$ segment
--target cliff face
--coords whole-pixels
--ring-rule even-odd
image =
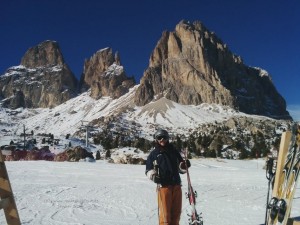
[[[279,118],[291,118],[286,110],[286,104],[284,99],[277,91],[273,84],[269,75],[264,71],[258,68],[254,68],[244,65],[241,58],[231,53],[227,46],[212,32],[209,31],[200,21],[192,22],[181,21],[172,32],[165,31],[153,51],[149,62],[149,66],[145,71],[135,97],[135,103],[140,106],[144,105],[156,98],[163,96],[173,101],[183,104],[191,104],[198,105],[202,103],[215,103],[232,107],[246,113],[264,115]]]
[[[263,115],[275,118],[292,119],[286,109],[286,102],[273,85],[270,75],[264,70],[245,65],[240,57],[233,54],[228,48],[214,33],[210,31],[199,21],[191,22],[181,21],[172,32],[165,31],[152,52],[149,62],[149,66],[145,71],[135,94],[135,102],[138,106],[142,106],[156,99],[163,97],[178,103],[187,105],[191,104],[196,105],[203,103],[214,103],[228,106],[249,114]],[[0,76],[0,98],[4,107],[16,108],[21,107],[40,107],[51,108],[63,103],[76,95],[78,82],[66,63],[57,42],[53,41],[46,41],[29,49],[23,57],[19,66],[9,68],[4,75]],[[115,99],[127,93],[135,84],[134,78],[127,76],[121,62],[119,54],[113,52],[111,48],[106,48],[98,51],[84,62],[84,66],[79,86],[81,92],[91,89],[91,97],[98,99],[105,95]]]
[[[9,68],[4,75],[0,76],[0,96],[3,100],[3,106],[13,108],[23,107],[36,108],[38,107],[49,108],[56,106],[66,101],[75,96],[77,85],[77,80],[67,65],[64,61],[63,56],[57,43],[53,41],[46,41],[36,46],[31,48],[26,52],[21,61],[21,65]]]
[[[81,91],[85,91],[89,88],[91,88],[91,97],[97,99],[103,96],[109,96],[113,98],[117,98],[123,95],[128,92],[129,88],[135,85],[135,82],[133,78],[128,78],[120,61],[119,53],[116,52],[114,56],[111,48],[106,48],[96,52],[90,59],[86,60],[84,64],[84,70],[81,79]]]

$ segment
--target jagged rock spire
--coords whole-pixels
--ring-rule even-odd
[[[109,96],[113,98],[117,98],[128,92],[129,88],[133,86],[135,82],[133,78],[128,78],[122,65],[121,65],[119,53],[117,51],[114,55],[111,48],[105,48],[98,51],[89,59],[85,61],[84,66],[84,70],[81,79],[81,91],[85,91],[91,87],[91,97],[97,99],[103,96]]]
[[[264,115],[279,118],[291,118],[286,110],[286,104],[284,99],[277,91],[273,84],[269,75],[265,76],[261,76],[261,69],[245,66],[240,56],[235,56],[214,32],[209,31],[200,21],[190,22],[182,20],[176,27],[174,32],[165,31],[162,35],[151,55],[149,63],[149,67],[145,71],[135,97],[135,103],[138,105],[144,105],[155,99],[163,96],[173,101],[183,104],[191,104],[198,105],[202,103],[215,103],[232,107],[246,113],[253,114]]]
[[[12,108],[24,107],[33,108],[51,108],[63,103],[76,95],[77,91],[77,79],[64,61],[63,56],[60,50],[58,43],[54,41],[45,41],[29,49],[22,58],[21,65],[9,68],[4,75],[0,77],[0,97],[3,98],[2,106]]]
[[[36,46],[32,47],[26,52],[21,61],[21,65],[22,65],[28,68],[45,67],[57,65],[62,65],[65,63],[59,46],[57,42],[48,40],[41,43]]]

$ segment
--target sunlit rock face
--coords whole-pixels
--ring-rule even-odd
[[[75,96],[77,87],[77,80],[65,62],[58,43],[54,41],[45,41],[36,46],[29,49],[22,58],[20,65],[9,68],[0,78],[0,96],[2,100],[2,104],[4,107],[15,108],[23,107],[36,108],[40,107],[45,108],[50,108],[59,105]]]
[[[215,103],[232,107],[246,113],[253,114],[264,115],[276,118],[290,118],[289,114],[286,110],[286,103],[282,96],[278,93],[272,82],[270,75],[265,71],[259,68],[250,67],[244,64],[241,57],[234,55],[222,41],[217,37],[215,33],[208,30],[201,22],[197,21],[192,23],[185,21],[181,21],[172,32],[165,31],[153,51],[149,61],[149,66],[145,71],[135,97],[135,103],[141,106],[146,104],[156,98],[165,97],[173,101],[183,104],[189,104],[198,105],[202,103]]]
[[[81,91],[85,91],[91,87],[91,97],[98,99],[104,96],[108,96],[114,98],[118,98],[128,92],[129,88],[133,87],[135,84],[134,78],[129,78],[126,74],[124,69],[120,62],[120,58],[118,53],[113,54],[112,48],[106,48],[96,52],[89,60],[85,60],[83,73],[81,78],[80,87]]]

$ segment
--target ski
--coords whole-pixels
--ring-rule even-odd
[[[269,206],[276,205],[272,202],[269,203],[270,193],[271,188],[274,181],[274,177],[276,168],[275,167],[276,163],[275,162],[277,159],[277,154],[274,158],[274,155],[270,155],[272,156],[268,156],[266,163],[266,177],[268,180],[268,188],[266,209],[265,218],[265,225],[269,224],[268,223],[268,218]]]
[[[276,169],[275,178],[272,192],[272,196],[271,200],[267,203],[267,208],[268,208],[266,225],[273,225],[277,216],[277,215],[278,209],[277,211],[276,206],[281,190],[281,185],[283,181],[282,171],[285,166],[286,162],[285,163],[288,154],[288,150],[290,150],[289,145],[292,137],[292,133],[289,131],[282,133],[281,139],[280,146],[278,154]]]
[[[287,181],[286,188],[282,199],[280,199],[278,204],[281,205],[280,209],[278,212],[278,220],[277,225],[281,224],[283,225],[287,224],[288,219],[290,215],[293,200],[297,185],[298,177],[299,177],[300,163],[300,152],[299,148],[300,144],[300,131],[298,126],[296,137],[296,141],[294,147],[294,158],[290,171],[289,178]]]
[[[291,188],[295,187],[297,181],[296,172],[292,172],[297,169],[296,162],[298,161],[297,158],[299,158],[299,133],[296,125],[294,125],[292,133],[288,131],[283,133],[281,141],[279,154],[277,164],[275,180],[273,188],[272,196],[271,200],[267,204],[267,209],[268,219],[266,219],[266,225],[281,225],[286,224],[287,218],[284,224],[284,218],[290,215],[285,216],[288,208],[290,211],[292,193]]]
[[[4,160],[4,155],[3,157],[2,152],[0,149],[0,209],[3,209],[7,224],[12,225],[21,225],[21,223],[13,193],[12,189],[7,170]]]
[[[188,186],[188,191],[184,194],[186,194],[186,198],[189,199],[189,203],[191,207],[191,213],[186,215],[190,216],[189,217],[189,225],[203,225],[203,219],[200,213],[199,215],[196,210],[196,204],[197,192],[193,189],[190,178],[188,167],[187,166],[186,170]],[[184,156],[184,160],[187,161],[188,157],[188,149],[186,148]]]

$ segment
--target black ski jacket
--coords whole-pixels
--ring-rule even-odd
[[[162,186],[171,185],[181,185],[181,179],[179,173],[179,162],[183,162],[183,158],[181,156],[179,152],[172,144],[168,143],[165,147],[163,147],[157,144],[154,148],[150,153],[147,159],[146,166],[146,173],[151,170],[154,169],[154,162],[156,159],[158,166],[158,172],[160,177],[161,183]]]

